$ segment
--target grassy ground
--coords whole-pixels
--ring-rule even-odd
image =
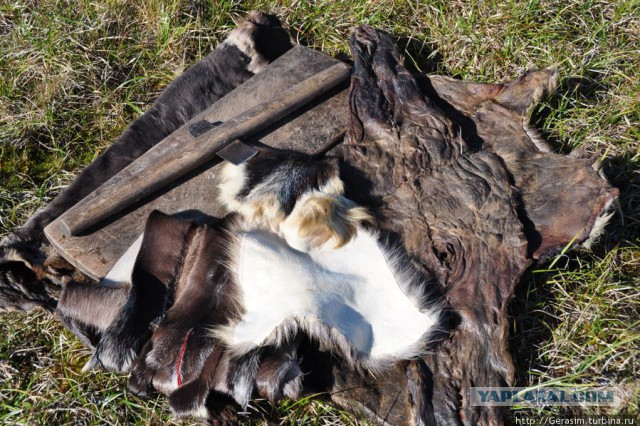
[[[234,25],[234,19],[255,8],[277,12],[299,42],[333,55],[346,54],[349,28],[362,22],[383,28],[396,35],[414,69],[486,82],[513,79],[528,68],[558,65],[562,77],[560,88],[535,114],[536,124],[562,153],[578,147],[602,156],[608,178],[622,191],[616,213],[602,241],[590,252],[572,250],[531,272],[519,286],[512,307],[513,327],[510,339],[518,370],[518,386],[549,384],[561,385],[592,384],[616,386],[626,397],[624,406],[594,412],[639,414],[640,378],[640,41],[640,4],[637,0],[619,1],[439,1],[422,2],[380,1],[307,2],[303,1],[188,1],[168,0],[92,1],[0,1],[0,235],[17,226],[60,191],[81,168],[97,156],[153,100],[166,84],[213,48]],[[47,424],[165,424],[170,417],[163,398],[144,401],[125,391],[125,378],[114,375],[78,373],[88,354],[74,338],[46,315],[0,315],[0,423]],[[304,401],[292,407],[255,406],[253,419],[291,424],[322,424],[358,422],[324,404]],[[541,414],[517,410],[513,413]]]

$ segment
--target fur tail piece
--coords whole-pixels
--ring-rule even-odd
[[[23,264],[12,262],[10,263],[4,263],[0,265],[0,312],[5,311],[23,311],[28,312],[39,307],[51,312],[55,310],[57,303],[57,294],[59,289],[54,283],[43,281],[39,281],[35,273]]]
[[[187,418],[191,417],[205,419],[209,419],[209,412],[206,405],[207,398],[211,392],[216,392],[208,389],[208,383],[202,380],[195,380],[185,384],[170,394],[169,401],[172,413],[178,418]],[[225,397],[230,399],[228,396]]]
[[[232,31],[224,43],[228,45],[233,45],[250,58],[250,62],[247,69],[254,74],[263,70],[269,63],[277,58],[294,46],[291,38],[287,32],[283,30],[282,25],[278,18],[274,15],[266,14],[262,12],[253,10],[249,12],[244,20],[239,23],[237,28]]]
[[[357,233],[357,225],[363,222],[369,222],[373,220],[367,209],[340,195],[327,194],[320,192],[315,192],[299,200],[291,215],[283,222],[283,228],[290,227],[297,230],[298,236],[305,242],[306,250],[323,245],[330,241],[334,243],[332,248],[338,248],[343,246],[351,240]],[[291,236],[286,240],[291,243]]]

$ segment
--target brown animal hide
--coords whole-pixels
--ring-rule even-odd
[[[30,311],[35,308],[39,307],[49,311],[54,311],[63,286],[67,283],[74,281],[89,281],[50,246],[48,244],[36,241],[25,241],[17,234],[10,234],[0,240],[0,311]]]
[[[617,194],[592,168],[590,162],[547,152],[546,144],[528,126],[528,114],[541,96],[555,86],[555,70],[532,72],[510,85],[481,85],[437,77],[425,80],[423,85],[403,67],[399,52],[386,33],[362,26],[351,35],[351,47],[355,62],[350,95],[351,126],[342,150],[345,164],[344,175],[349,197],[362,204],[376,207],[375,212],[384,230],[401,242],[424,272],[435,277],[460,322],[449,338],[423,359],[398,364],[394,370],[376,380],[338,368],[334,368],[334,401],[381,421],[397,424],[501,424],[501,407],[470,407],[470,386],[512,386],[514,369],[507,347],[507,305],[518,279],[532,260],[573,242],[580,243],[588,237],[600,213]]]
[[[210,328],[218,324],[225,324],[235,316],[234,292],[225,267],[226,256],[225,245],[227,236],[226,230],[235,219],[229,217],[214,224],[198,226],[154,212],[149,219],[145,231],[145,239],[135,269],[157,277],[169,291],[165,300],[166,311],[162,312],[150,338],[132,364],[128,388],[141,395],[146,395],[154,389],[171,396],[170,404],[174,413],[180,417],[192,416],[208,418],[207,400],[212,393],[216,395],[215,399],[229,402],[212,410],[216,416],[229,417],[224,407],[233,405],[233,400],[220,391],[228,392],[227,373],[232,363],[224,353],[224,349],[211,335]],[[182,248],[180,258],[156,256],[176,241],[180,241]],[[146,278],[133,275],[133,287],[142,286]],[[153,261],[145,265],[139,261],[149,253],[154,253]],[[173,237],[167,230],[179,228],[187,231]],[[162,270],[171,270],[169,274],[157,273]]]
[[[438,299],[415,274],[411,274],[399,249],[390,258],[376,257],[378,276],[391,276],[391,280],[367,281],[357,265],[369,265],[379,245],[362,226],[371,219],[364,209],[344,198],[336,159],[264,151],[240,167],[227,164],[219,195],[236,212],[210,225],[197,225],[155,212],[149,217],[137,254],[129,250],[99,286],[67,285],[58,310],[65,323],[85,331],[84,336],[96,350],[86,367],[131,372],[129,388],[142,396],[156,390],[168,395],[175,415],[228,419],[235,406],[245,408],[255,390],[273,403],[285,397],[296,399],[302,392],[304,374],[297,353],[301,339],[307,335],[323,349],[350,363],[347,369],[384,370],[396,360],[425,353],[425,347],[442,331]],[[242,321],[259,323],[260,318],[270,327],[264,340],[238,346],[222,331]],[[253,270],[264,260],[274,261],[258,270],[259,287],[247,287],[247,268],[241,271],[237,259],[246,258]],[[255,256],[248,256],[246,239],[270,235]],[[344,255],[348,253],[348,264],[315,263],[316,256]],[[294,262],[311,270],[323,270],[323,275],[287,275]],[[406,310],[421,311],[414,325],[396,317],[404,315]],[[260,292],[259,307],[246,302],[247,288]],[[378,345],[388,352],[369,353],[361,342]],[[412,337],[399,340],[392,319]],[[288,262],[281,267],[276,253],[284,253]],[[285,242],[303,243],[293,251]],[[381,316],[380,302],[388,308],[385,316]],[[277,287],[277,302],[270,293]],[[367,258],[357,257],[360,251],[367,253]],[[328,276],[339,284],[333,288]],[[120,262],[135,256],[135,262]]]
[[[141,245],[129,282],[115,283],[105,280],[98,285],[71,283],[66,286],[58,305],[58,313],[64,323],[90,347],[96,350],[84,368],[131,372],[128,388],[140,396],[148,396],[154,389],[170,396],[170,404],[175,415],[179,417],[193,416],[203,418],[233,419],[238,408],[230,394],[235,387],[229,380],[230,373],[243,371],[225,352],[223,347],[211,336],[210,327],[226,323],[233,318],[236,310],[234,294],[225,269],[227,229],[234,220],[232,216],[209,225],[198,225],[154,211],[148,219]],[[243,391],[249,397],[253,388],[252,381]]]
[[[423,89],[433,102],[438,105],[460,130],[461,135],[470,146],[486,147],[502,159],[521,200],[521,218],[529,243],[529,253],[532,258],[539,259],[556,253],[569,243],[580,243],[586,241],[594,229],[597,233],[608,218],[606,214],[607,207],[618,194],[618,190],[610,187],[598,173],[598,163],[592,159],[580,158],[573,153],[568,156],[550,152],[550,147],[541,135],[529,123],[531,111],[543,96],[554,90],[557,83],[557,72],[553,69],[527,72],[523,77],[510,84],[478,84],[456,80],[442,76],[433,76],[423,81]]]

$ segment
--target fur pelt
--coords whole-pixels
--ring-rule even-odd
[[[216,49],[177,78],[165,88],[146,113],[135,120],[107,150],[81,172],[67,188],[28,221],[17,233],[29,239],[43,240],[43,228],[111,177],[181,126],[258,72],[293,46],[289,37],[277,17],[253,10],[247,16]]]
[[[0,240],[0,311],[30,311],[35,308],[41,308],[51,312],[55,310],[61,292],[64,285],[70,282],[89,282],[90,280],[80,273],[57,253],[50,245],[37,241],[25,241],[17,234],[10,234]]]
[[[327,158],[307,159],[300,155],[275,156],[261,155],[239,166],[228,163],[223,168],[220,189],[220,200],[241,218],[238,230],[231,234],[228,247],[230,271],[239,290],[238,301],[242,313],[227,326],[215,328],[214,333],[234,354],[244,354],[260,346],[269,345],[278,346],[303,332],[340,355],[354,367],[356,362],[372,370],[382,368],[397,359],[409,359],[422,354],[433,333],[440,329],[440,309],[429,296],[426,284],[399,252],[393,252],[381,242],[378,233],[369,226],[373,219],[367,210],[344,197],[344,189],[335,159]]]
[[[586,240],[601,213],[618,192],[592,169],[590,162],[549,152],[528,126],[530,111],[545,93],[553,89],[557,77],[554,69],[531,72],[510,85],[483,85],[438,77],[419,79],[404,68],[402,56],[387,33],[362,25],[351,34],[350,47],[355,60],[350,92],[350,125],[345,142],[340,146],[345,165],[343,177],[350,198],[364,205],[377,205],[376,216],[382,228],[396,236],[407,252],[413,253],[416,266],[434,277],[460,321],[448,339],[420,360],[397,365],[371,387],[371,379],[348,371],[334,370],[335,401],[354,410],[375,416],[409,424],[502,424],[504,408],[471,406],[470,387],[513,386],[514,368],[508,349],[508,303],[521,276],[533,259],[539,259],[566,246]]]
[[[369,212],[344,197],[336,159],[265,151],[241,166],[225,165],[220,193],[223,202],[236,212],[214,223],[199,226],[154,212],[149,218],[143,236],[96,288],[71,285],[65,290],[59,311],[67,324],[75,325],[90,316],[88,310],[101,299],[109,301],[97,320],[84,325],[89,342],[97,348],[85,367],[131,372],[129,388],[144,396],[154,389],[170,396],[171,408],[177,416],[218,417],[235,405],[245,408],[255,391],[274,402],[286,397],[294,400],[302,394],[304,375],[297,356],[298,341],[306,335],[352,367],[380,373],[398,360],[414,358],[425,353],[442,330],[441,305],[397,250],[391,253],[372,229]],[[310,274],[303,287],[301,276],[279,281],[290,269],[286,255],[276,269],[259,271],[282,253],[293,254],[309,272],[320,268],[333,274]],[[270,326],[262,339],[234,342],[237,328]],[[261,289],[252,288],[253,282],[243,281],[240,267],[255,268],[265,281]],[[240,241],[258,243],[258,253],[241,265]],[[229,404],[213,409],[210,394],[228,397]],[[264,312],[276,312],[276,322],[268,322]],[[260,294],[257,304],[249,297],[253,293]],[[124,298],[120,290],[130,288]]]

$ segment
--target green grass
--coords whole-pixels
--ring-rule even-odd
[[[616,386],[626,395],[627,403],[618,409],[577,409],[578,413],[592,412],[640,414],[640,159],[640,1],[433,1],[425,2],[348,0],[343,2],[265,1],[54,1],[29,1],[0,2],[0,234],[12,230],[58,193],[73,176],[108,146],[133,119],[140,115],[171,80],[208,52],[235,26],[234,20],[255,8],[278,13],[297,41],[333,55],[348,55],[347,39],[351,27],[365,22],[395,34],[415,71],[434,72],[482,82],[503,81],[517,77],[527,68],[557,65],[562,77],[558,91],[534,113],[534,121],[558,150],[565,153],[578,147],[603,158],[605,174],[621,191],[617,211],[601,243],[591,252],[571,251],[529,273],[518,288],[512,306],[511,345],[517,367],[518,386],[594,384]],[[88,352],[49,316],[13,314],[0,316],[0,422],[10,424],[130,424],[166,424],[170,419],[164,399],[141,400],[125,391],[126,378],[114,375],[79,373]],[[252,419],[289,424],[338,424],[356,421],[323,403],[306,401],[272,408],[265,404],[255,405]],[[520,413],[542,414],[527,409]]]

